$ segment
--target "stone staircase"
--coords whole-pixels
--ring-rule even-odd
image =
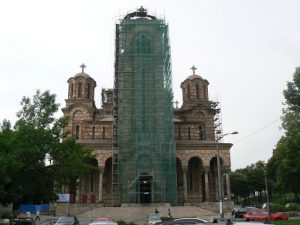
[[[174,218],[187,217],[196,217],[208,220],[212,218],[217,216],[217,214],[211,211],[194,206],[169,206],[168,204],[164,205],[158,205],[153,204],[149,205],[135,205],[131,206],[113,207],[99,207],[86,212],[79,215],[77,215],[81,217],[90,218],[104,216],[111,218],[118,221],[121,220],[128,222],[137,221],[144,221],[148,214],[153,213],[156,208],[157,208],[162,217],[166,217],[169,215],[167,214],[169,207],[171,211]]]

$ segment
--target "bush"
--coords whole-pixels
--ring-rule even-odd
[[[272,204],[271,207],[271,212],[285,212],[289,210],[283,205],[277,204]]]
[[[1,219],[11,219],[12,218],[12,214],[9,212],[3,212],[1,215]]]

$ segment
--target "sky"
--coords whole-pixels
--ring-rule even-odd
[[[97,107],[101,107],[101,88],[113,88],[114,58],[114,27],[121,17],[143,5],[149,13],[165,19],[169,26],[169,33],[171,48],[174,99],[182,103],[180,84],[187,77],[193,73],[190,69],[194,64],[197,68],[196,73],[209,81],[209,96],[211,101],[221,101],[223,134],[238,131],[238,135],[226,135],[223,142],[233,143],[231,158],[232,170],[244,167],[260,160],[266,161],[270,158],[278,140],[285,133],[281,128],[281,118],[284,99],[282,92],[286,87],[287,81],[292,81],[295,67],[300,66],[300,0],[187,0],[183,1],[161,0],[118,0],[1,0],[0,7],[0,120],[9,119],[13,124],[16,120],[16,112],[21,109],[20,102],[23,96],[32,97],[37,89],[44,91],[48,90],[57,95],[57,102],[64,108],[68,87],[67,80],[82,70],[78,67],[83,63],[88,67],[84,70],[97,81],[95,102]],[[61,111],[56,116],[62,116]]]

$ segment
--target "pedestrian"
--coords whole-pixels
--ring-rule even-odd
[[[30,211],[27,211],[26,213],[26,217],[28,218],[32,218],[31,217]]]
[[[155,212],[157,215],[159,212],[156,207]]]
[[[168,212],[168,216],[171,220],[172,219],[172,215],[169,207]]]
[[[2,224],[5,225],[10,225],[10,223],[9,219],[3,219]]]
[[[213,218],[212,223],[218,223],[218,222],[217,218]]]
[[[40,222],[40,211],[38,209],[36,212],[36,216],[35,221],[37,221],[37,218]]]
[[[230,218],[228,219],[227,220],[226,225],[233,225],[233,224]]]

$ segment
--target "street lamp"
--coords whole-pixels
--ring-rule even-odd
[[[217,154],[217,166],[218,184],[218,194],[219,204],[220,218],[223,219],[224,219],[223,205],[223,201],[221,179],[220,165],[219,148],[219,140],[223,138],[224,136],[229,135],[234,135],[239,133],[236,131],[233,132],[224,134],[216,138]]]

